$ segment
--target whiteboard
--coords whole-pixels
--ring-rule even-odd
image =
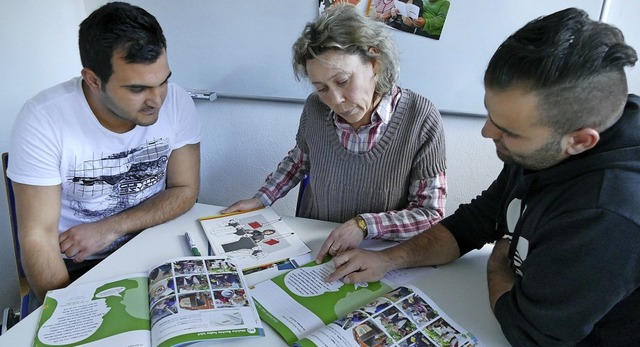
[[[303,101],[312,89],[307,81],[297,82],[294,77],[291,62],[291,46],[299,36],[306,23],[318,16],[318,0],[310,0],[130,0],[156,16],[167,36],[169,62],[173,72],[172,80],[187,88],[211,90],[220,94],[288,98]],[[582,8],[594,19],[600,19],[604,0],[497,0],[487,1],[465,0],[450,0],[451,6],[440,40],[434,40],[394,30],[393,34],[397,42],[401,61],[399,84],[431,99],[444,113],[484,115],[482,78],[488,61],[501,42],[516,30],[534,18],[573,6]]]
[[[128,3],[142,7],[156,17],[163,29],[168,45],[167,51],[172,75],[171,80],[188,89],[200,89],[230,95],[305,99],[312,89],[310,84],[305,81],[297,82],[293,74],[291,49],[294,42],[300,35],[306,23],[316,18],[318,14],[318,3],[314,0],[151,0],[132,0]]]
[[[579,7],[586,11],[592,19],[600,19],[603,0],[502,0],[486,1],[464,0],[450,0],[450,7],[440,40],[432,40],[397,31],[395,33],[401,56],[401,74],[399,84],[415,91],[431,99],[442,112],[481,115],[485,115],[483,79],[485,69],[492,55],[498,47],[507,37],[533,19],[569,7]]]

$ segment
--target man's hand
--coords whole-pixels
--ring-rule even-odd
[[[221,213],[225,214],[226,213],[230,213],[238,211],[250,210],[260,208],[265,206],[262,203],[258,198],[247,199],[238,201],[231,205],[225,209],[221,210]]]
[[[495,310],[495,303],[503,294],[511,290],[517,278],[514,273],[508,265],[508,254],[510,245],[510,241],[506,239],[503,239],[496,242],[488,261],[487,268],[487,275],[489,291],[490,303],[492,310]]]
[[[404,17],[403,15],[403,23],[408,26],[411,27],[415,27],[415,25],[413,19],[409,17]]]
[[[83,261],[88,257],[101,251],[115,241],[120,235],[105,221],[83,224],[75,226],[60,234],[59,239],[60,251],[73,260],[78,263]]]
[[[332,231],[321,247],[316,257],[316,263],[320,264],[322,260],[327,254],[333,256],[341,252],[345,252],[345,251],[358,248],[364,237],[363,233],[355,220],[351,219],[338,227]]]
[[[325,281],[329,282],[341,279],[345,283],[370,282],[379,280],[389,271],[393,269],[390,266],[391,263],[385,255],[383,251],[371,251],[360,249],[353,249],[339,254],[333,258],[333,261],[336,271],[327,277]]]

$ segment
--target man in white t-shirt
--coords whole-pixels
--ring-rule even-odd
[[[12,181],[15,193],[23,267],[32,290],[32,308],[41,303],[47,290],[64,287],[143,229],[159,224],[183,214],[194,205],[199,192],[200,148],[200,121],[193,102],[186,91],[168,81],[171,74],[167,59],[165,38],[156,19],[142,8],[116,2],[103,5],[80,24],[79,47],[83,67],[81,76],[43,91],[25,103],[17,118],[10,141],[8,174]]]

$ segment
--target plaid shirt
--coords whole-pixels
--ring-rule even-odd
[[[368,238],[381,238],[395,240],[403,240],[411,237],[427,229],[443,219],[447,188],[445,171],[434,176],[419,180],[415,180],[410,183],[408,195],[408,204],[405,209],[375,213],[366,213],[361,215],[367,224]],[[371,116],[371,124],[362,126],[356,132],[351,126],[335,113],[331,112],[336,129],[336,133],[343,147],[352,153],[365,153],[371,150],[381,139],[390,121],[401,94],[400,87],[394,86],[391,94],[383,98]],[[270,174],[256,196],[265,206],[269,206],[297,185],[306,175],[309,171],[310,164],[308,155],[296,145],[288,154],[278,166],[275,172]]]
[[[375,9],[375,10],[378,14],[389,13],[395,6],[394,1],[392,0],[374,0],[372,4],[372,5]]]

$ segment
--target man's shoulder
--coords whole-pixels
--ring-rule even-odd
[[[53,102],[57,102],[65,99],[69,97],[76,97],[81,90],[80,84],[81,82],[81,77],[75,77],[69,80],[50,87],[41,91],[31,98],[30,102],[40,105],[41,104],[47,104]]]
[[[16,124],[36,124],[40,127],[47,125],[56,125],[61,128],[68,124],[69,120],[83,113],[83,111],[90,112],[88,105],[81,88],[81,78],[77,77],[67,81],[43,90],[26,101],[20,111],[16,119]],[[14,129],[21,128],[18,126]]]
[[[640,186],[640,169],[631,170],[628,168],[614,168],[606,171],[602,179],[602,187],[599,193],[599,202],[600,206],[617,214],[624,216],[628,219],[633,221],[640,226],[640,214],[637,213],[640,209],[640,196],[637,192],[637,187]]]

